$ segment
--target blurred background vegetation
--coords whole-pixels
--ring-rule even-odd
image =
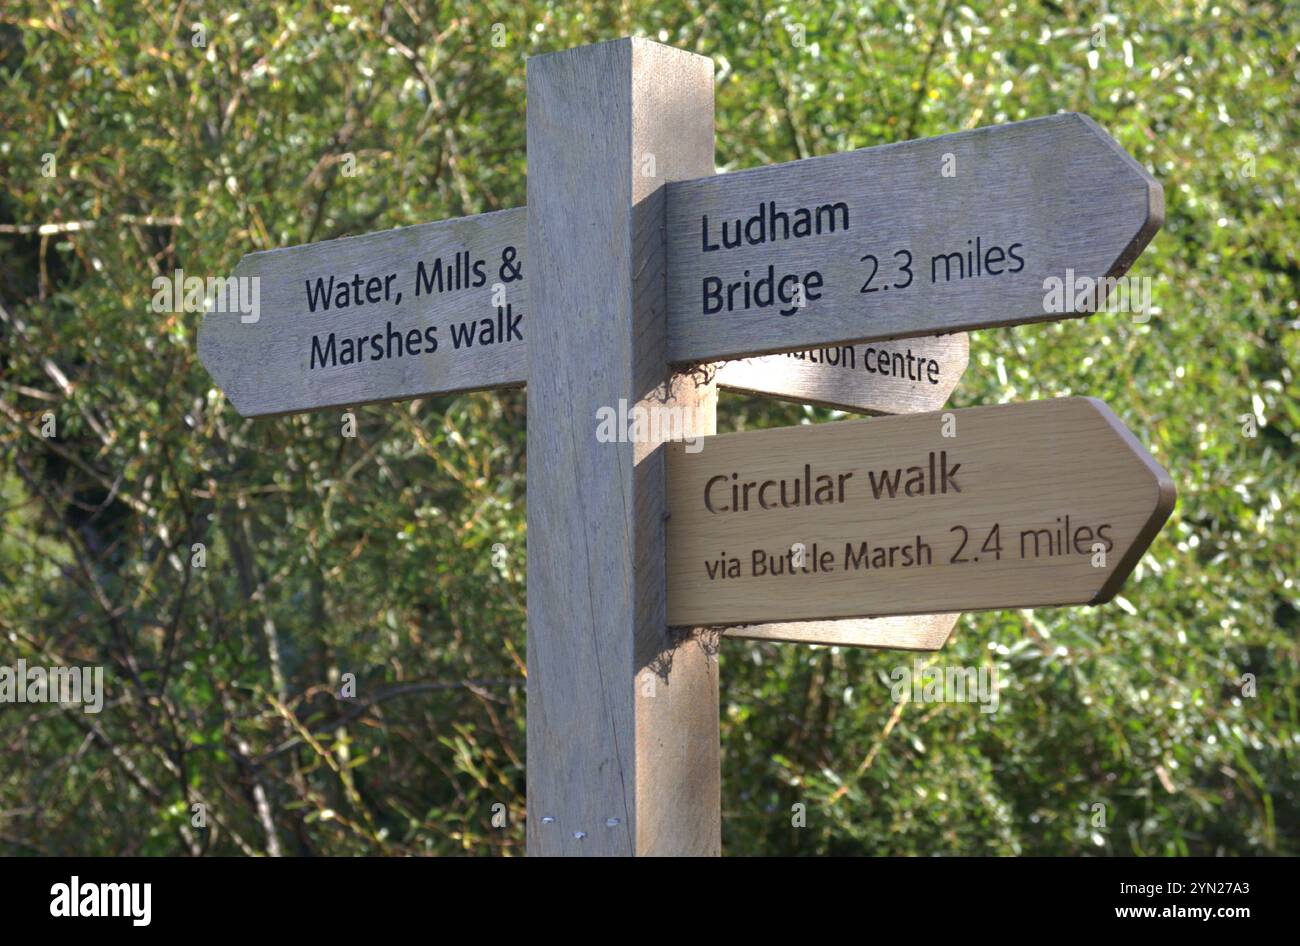
[[[525,57],[633,33],[699,52],[717,63],[718,167],[730,170],[1071,110],[1087,112],[1164,183],[1168,222],[1132,272],[1153,278],[1156,313],[1146,325],[1122,315],[977,333],[955,406],[1080,394],[1103,397],[1177,480],[1179,508],[1117,601],[1106,607],[968,614],[933,665],[995,666],[1005,689],[995,716],[968,704],[892,704],[887,675],[913,655],[725,640],[721,651],[724,847],[729,854],[1300,854],[1297,542],[1297,88],[1299,15],[1293,2],[1041,2],[597,3],[243,0],[239,3],[5,0],[0,26],[0,663],[105,665],[109,697],[100,716],[33,705],[0,705],[0,853],[522,854],[524,831],[524,394],[512,391],[362,408],[357,439],[342,439],[338,411],[251,422],[237,416],[195,359],[197,315],[153,315],[151,281],[159,273],[228,274],[243,253],[519,205],[525,200]],[[719,430],[836,421],[832,412],[724,395]],[[345,673],[357,676],[356,700],[335,698]],[[791,827],[793,804],[807,805],[807,828]],[[206,805],[208,828],[192,827],[193,805]],[[57,438],[39,435],[47,411],[57,419]],[[496,803],[507,806],[508,826],[492,826]]]

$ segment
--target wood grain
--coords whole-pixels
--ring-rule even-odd
[[[706,437],[702,451],[691,455],[675,444],[669,449],[669,622],[675,624],[749,624],[1106,602],[1115,594],[1173,509],[1174,483],[1103,403],[1088,397],[953,410],[955,436],[944,436],[943,414],[933,413]],[[817,571],[782,567],[783,574],[771,575],[795,542],[804,544],[807,564],[823,563]],[[736,560],[735,577],[709,577],[708,562]],[[812,506],[792,503],[824,474],[830,490],[814,489]],[[781,506],[779,488],[759,485],[786,481],[789,508]],[[745,483],[754,483],[747,512],[743,508]],[[1093,561],[1094,544],[1106,545],[1104,560]],[[706,487],[713,481],[712,510],[706,506]],[[729,486],[742,487],[734,499]]]
[[[1063,318],[1079,315],[1072,302],[1063,313],[1044,311],[1047,277],[1122,275],[1149,241],[1163,221],[1163,193],[1159,183],[1086,116],[1062,115],[820,157],[675,184],[668,191],[669,274],[669,359],[677,364]],[[824,286],[808,290],[804,306],[782,315],[782,306],[739,308],[710,314],[705,311],[705,279],[719,279],[724,287],[765,277],[770,265],[777,281],[789,273],[811,287],[816,272]],[[745,224],[770,202],[787,215],[802,207],[822,222],[822,234],[770,241],[726,249],[719,238],[722,221]],[[710,221],[709,243],[723,248],[705,252],[704,216]],[[979,240],[979,265],[964,260]],[[784,238],[786,226],[775,219],[773,228]],[[910,253],[912,279],[902,273],[908,257]],[[876,273],[863,256],[876,258]]]
[[[245,323],[239,311],[207,312],[200,325],[199,358],[242,416],[263,416],[469,390],[516,386],[524,381],[526,353],[527,305],[523,280],[502,281],[502,259],[510,248],[521,261],[527,214],[522,208],[246,255],[233,275],[258,279],[258,321]],[[493,285],[503,286],[502,299],[518,319],[508,341],[456,349],[452,335],[452,324],[491,319],[495,335],[498,311],[493,298]],[[314,313],[309,304],[307,284],[335,277],[335,294],[340,276],[349,280],[362,275],[360,303],[338,308],[333,292],[328,311],[317,293]],[[458,253],[469,254],[473,282],[472,262],[482,262],[483,285],[451,289],[450,273]],[[342,342],[382,332],[383,360],[371,360],[376,349],[364,343],[365,361],[340,364]],[[390,328],[405,341],[409,332],[434,329],[438,349],[429,355],[422,336],[419,353],[409,354],[387,338]],[[332,332],[335,352],[330,364],[313,363],[313,338],[324,357]],[[416,289],[434,285],[434,266],[441,259],[442,292],[431,294]],[[386,296],[365,293],[373,277],[389,290]]]
[[[868,414],[904,414],[931,411],[943,406],[965,371],[969,360],[969,336],[962,334],[819,349],[723,362],[716,367],[715,383],[722,389]]]
[[[641,40],[621,40],[528,60],[528,234],[531,319],[528,397],[528,848],[530,854],[717,854],[720,850],[720,781],[716,637],[668,633],[666,615],[664,455],[660,444],[598,442],[596,411],[628,404],[683,408],[691,431],[712,432],[716,388],[689,375],[671,375],[665,356],[663,182],[708,173],[713,167],[713,68],[710,60]]]

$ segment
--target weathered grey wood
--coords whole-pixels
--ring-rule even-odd
[[[528,386],[528,845],[530,854],[718,854],[720,849],[720,778],[716,646],[697,633],[669,637],[666,618],[664,455],[657,443],[598,443],[596,412],[620,403],[685,409],[689,431],[712,431],[715,388],[689,375],[672,376],[665,359],[663,181],[711,172],[713,164],[712,64],[708,59],[641,40],[621,40],[529,59],[527,124],[531,323]]]
[[[869,414],[900,414],[933,411],[944,405],[966,368],[969,360],[969,336],[962,334],[818,349],[723,362],[717,366],[715,378],[718,388]]]
[[[246,416],[261,416],[475,389],[517,386],[523,382],[526,362],[526,300],[522,279],[510,279],[513,270],[502,266],[509,255],[521,262],[527,215],[522,208],[246,255],[233,276],[257,278],[259,308],[256,321],[245,321],[240,311],[208,311],[200,325],[199,358],[240,413]],[[310,310],[307,284],[332,277],[351,279],[361,274],[361,304],[325,309],[317,294],[315,311]],[[369,338],[381,332],[382,360],[372,360],[376,350],[369,340],[361,346],[366,360],[342,365],[343,339]],[[475,321],[475,345],[455,348],[452,324]],[[470,265],[464,288],[452,289],[457,253],[467,254]],[[331,332],[335,338],[333,364],[322,365],[311,356],[314,338],[321,356],[327,355]],[[508,339],[481,346],[478,328],[491,319],[492,338],[508,335]],[[418,354],[409,354],[405,343],[411,331],[420,333]],[[438,259],[443,291],[429,295]],[[425,329],[433,329],[438,348],[429,355]],[[390,328],[401,337],[401,347],[388,337]],[[494,285],[502,287],[494,300]]]
[[[741,625],[727,628],[724,632],[725,638],[733,638],[795,643],[924,651],[936,651],[942,649],[960,618],[960,613],[900,616],[868,619],[850,619]]]
[[[1086,116],[1062,115],[816,158],[675,184],[668,189],[669,281],[669,359],[684,363],[1070,317],[1080,312],[1045,312],[1046,278],[1117,276],[1125,272],[1163,222],[1163,194],[1159,183]],[[809,286],[804,307],[784,316],[774,307],[705,314],[704,279],[720,278],[723,286],[766,275],[770,264],[777,281],[791,273]],[[746,222],[770,202],[789,214],[800,208],[845,208],[820,211],[823,234],[704,252],[703,217],[708,216],[711,244],[719,244],[720,223]],[[969,276],[965,254],[979,238],[981,275]],[[867,294],[861,291],[872,272],[867,253],[879,262]],[[894,253],[911,253],[911,282],[900,270],[908,258]],[[944,256],[962,253],[961,279],[956,259]],[[814,271],[825,285],[812,289]]]
[[[953,425],[935,413],[746,432],[705,438],[702,451],[693,454],[669,445],[669,623],[746,624],[1106,602],[1116,593],[1172,510],[1176,491],[1171,480],[1105,405],[1092,398],[1071,398],[951,411]],[[805,569],[776,564],[796,542],[804,544]],[[721,559],[724,569],[710,577],[708,563]],[[722,577],[729,559],[738,560],[731,576]],[[787,505],[781,505],[779,484],[785,480]],[[760,572],[754,562],[775,560]],[[1093,558],[1100,543],[1106,556]]]

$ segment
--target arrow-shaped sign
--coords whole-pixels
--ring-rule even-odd
[[[216,293],[217,307],[206,314],[199,328],[200,359],[242,416],[261,416],[470,390],[522,385],[527,361],[523,252],[527,222],[524,208],[504,211],[247,255],[234,271],[243,299],[250,288],[257,304],[250,314],[222,304],[224,294]]]
[[[703,449],[687,454],[680,443],[668,445],[668,618],[671,625],[728,625],[1106,602],[1116,593],[1172,510],[1176,494],[1171,480],[1103,403],[1087,397],[703,437]],[[793,565],[792,544],[803,545],[802,566]]]
[[[1078,114],[1062,115],[797,161],[669,185],[667,191],[669,360],[684,363],[1072,317],[1097,309],[1096,280],[1123,275],[1163,221],[1163,194],[1159,183],[1089,118]],[[1052,293],[1055,281],[1069,285],[1069,292]]]

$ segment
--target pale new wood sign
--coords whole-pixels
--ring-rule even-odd
[[[1072,285],[1124,273],[1163,223],[1162,187],[1106,133],[1083,114],[1062,115],[814,158],[673,184],[667,188],[669,359],[684,363],[1086,315],[1085,299],[1051,300],[1046,281],[1072,279]]]
[[[208,311],[201,323],[198,350],[201,361],[242,416],[261,416],[467,390],[517,386],[524,381],[527,357],[522,247],[526,236],[526,212],[521,208],[306,245],[250,254],[241,259],[234,277],[253,277],[258,307],[251,316],[238,311]]]
[[[969,358],[969,337],[964,334],[825,348],[722,362],[718,365],[715,380],[720,388],[862,413],[877,414],[921,413],[942,407],[966,369]]]
[[[702,450],[691,455],[674,443],[668,449],[668,621],[674,625],[766,623],[1104,602],[1115,594],[1173,508],[1175,491],[1171,480],[1103,403],[1089,398],[1074,398],[705,437]],[[792,565],[794,542],[805,547],[802,567]]]

